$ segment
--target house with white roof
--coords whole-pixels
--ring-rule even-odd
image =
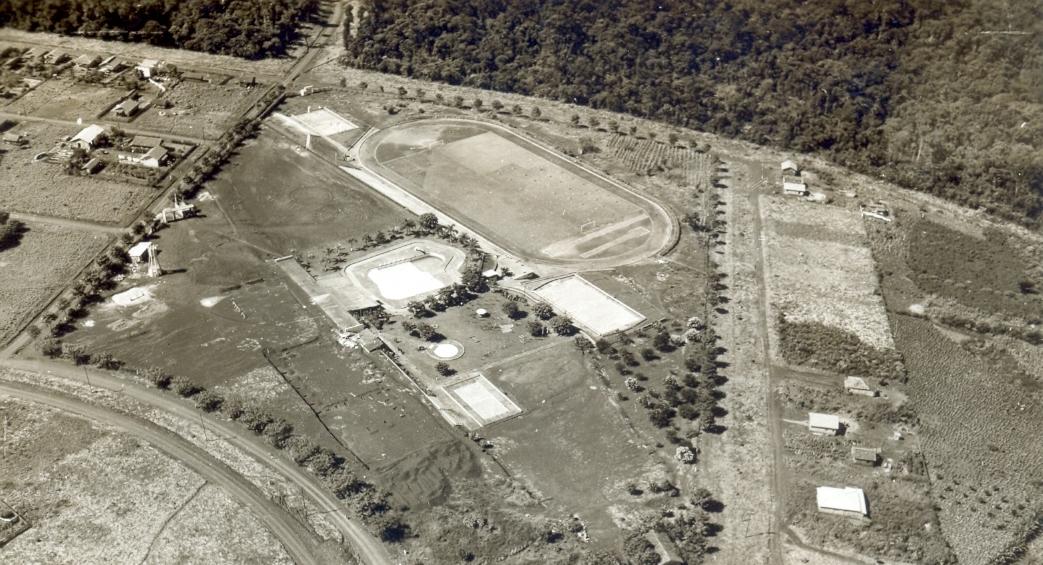
[[[818,510],[822,512],[857,518],[865,518],[869,517],[868,501],[862,489],[853,487],[833,487],[823,486],[816,489],[816,499]]]
[[[101,136],[105,133],[105,129],[101,125],[92,124],[83,129],[70,139],[70,144],[85,151],[90,151],[96,146]]]
[[[837,435],[841,428],[840,420],[838,416],[834,415],[809,412],[808,417],[808,423],[809,431],[815,434],[824,435]]]

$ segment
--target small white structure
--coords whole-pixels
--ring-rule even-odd
[[[855,376],[846,376],[844,383],[844,388],[847,393],[873,397],[877,396],[877,392],[870,388],[863,378]]]
[[[806,196],[808,192],[807,186],[801,176],[783,175],[783,193],[787,195]]]
[[[479,308],[475,311],[476,317],[481,318],[485,318],[489,316],[489,313],[487,309],[481,308]]]
[[[72,145],[85,151],[90,151],[99,142],[99,137],[103,135],[105,130],[101,125],[93,124],[88,126],[76,134],[70,141]]]
[[[834,415],[808,412],[808,423],[809,431],[815,434],[822,435],[837,435],[841,428],[840,420],[838,416]]]
[[[145,59],[134,68],[142,78],[150,79],[159,67],[159,61],[152,59]]]
[[[141,155],[128,153],[121,153],[117,155],[118,161],[134,165],[150,168],[160,168],[165,164],[169,156],[169,151],[163,147],[156,147]]]
[[[781,171],[784,176],[789,175],[794,176],[799,174],[799,169],[797,165],[794,161],[788,159],[781,162]]]
[[[128,252],[132,265],[136,267],[147,261],[153,243],[149,241],[141,241],[130,248]]]
[[[822,512],[860,518],[868,517],[868,506],[866,497],[862,489],[853,487],[824,487],[817,487],[816,496],[818,510]]]
[[[873,202],[868,204],[860,206],[861,214],[862,216],[883,221],[889,223],[893,221],[889,208],[884,204],[877,202]]]
[[[482,272],[482,277],[488,279],[498,279],[501,275],[500,271],[496,269],[489,269]]]

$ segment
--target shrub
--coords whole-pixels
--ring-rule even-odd
[[[537,337],[542,337],[547,335],[547,330],[544,324],[534,320],[528,323],[528,327],[530,335]]]
[[[53,359],[61,356],[63,351],[61,342],[53,338],[47,338],[40,344],[41,353],[46,356]]]
[[[101,369],[110,370],[117,370],[122,367],[123,363],[113,357],[113,355],[109,353],[104,353],[94,359],[95,366]]]
[[[438,362],[435,367],[438,373],[443,376],[450,376],[456,372],[445,362]]]
[[[280,418],[274,420],[265,427],[264,434],[265,438],[273,447],[281,448],[292,434],[293,430],[292,424]]]
[[[390,543],[400,542],[406,538],[409,532],[409,526],[403,522],[400,516],[384,514],[377,522],[376,527],[382,541]]]
[[[503,306],[503,312],[511,319],[515,319],[519,317],[521,312],[517,304],[513,301],[507,301]]]
[[[551,306],[544,302],[536,302],[532,307],[532,311],[539,319],[544,320],[548,320],[554,316],[554,312]]]
[[[231,420],[238,420],[243,415],[244,407],[242,401],[236,398],[228,398],[222,402],[220,409],[221,413]]]
[[[171,379],[170,384],[170,389],[180,396],[187,398],[199,393],[202,389],[185,376],[176,376]]]
[[[170,387],[172,377],[156,367],[151,367],[147,369],[137,371],[137,375],[159,389],[166,389]]]
[[[575,333],[576,329],[569,318],[564,316],[558,316],[551,321],[551,325],[556,334],[563,336],[569,336]]]
[[[272,418],[265,413],[252,409],[247,408],[243,410],[239,420],[249,429],[256,434],[260,434],[264,432],[265,428],[272,422]]]
[[[195,398],[196,407],[208,413],[218,410],[224,402],[222,397],[218,395],[218,394],[208,390],[202,390]]]
[[[436,341],[440,334],[436,331],[434,327],[426,323],[421,323],[417,325],[416,330],[420,338],[429,341]]]
[[[659,357],[653,349],[649,348],[645,348],[641,350],[641,354],[642,358],[646,361],[652,361],[658,359]]]
[[[91,360],[91,356],[82,346],[72,346],[66,348],[65,353],[67,355],[73,360],[75,364],[79,366],[89,364]]]

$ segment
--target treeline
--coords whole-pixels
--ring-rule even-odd
[[[1040,47],[1043,13],[1040,3],[1014,0],[1000,10],[985,0],[865,2],[855,0],[809,3],[794,0],[666,1],[654,3],[623,0],[561,2],[550,0],[365,0],[357,14],[358,35],[345,37],[349,65],[460,85],[533,95],[637,115],[787,149],[822,152],[844,165],[970,205],[981,205],[1002,216],[1036,224],[1043,209],[1043,58]],[[992,31],[1025,31],[1024,35]]]
[[[318,13],[319,0],[50,0],[43,2],[36,0],[7,0],[0,3],[0,25],[31,31],[43,31],[135,41],[248,58],[257,58],[282,55],[298,36],[299,24]]]

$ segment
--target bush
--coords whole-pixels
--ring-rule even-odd
[[[450,376],[456,372],[445,362],[438,362],[435,367],[438,373],[443,376]]]
[[[659,357],[653,349],[649,348],[645,348],[641,350],[641,354],[642,358],[646,361],[652,361],[658,359]]]
[[[170,389],[180,396],[187,398],[192,396],[201,392],[201,388],[195,384],[188,378],[184,376],[176,376],[171,379],[170,384]]]
[[[406,538],[409,532],[409,526],[403,522],[400,516],[396,515],[383,515],[377,522],[376,527],[382,541],[390,543],[400,542]]]
[[[238,420],[243,414],[245,409],[242,401],[236,398],[230,398],[223,401],[220,407],[220,410],[223,415],[232,420]]]
[[[172,377],[156,367],[151,367],[147,369],[137,371],[137,375],[159,389],[166,389],[170,387]]]
[[[202,390],[195,398],[196,407],[208,413],[218,410],[224,402],[222,397],[218,395],[218,394],[208,390]]]
[[[507,301],[503,306],[503,312],[511,319],[515,319],[520,317],[521,313],[520,309],[517,304],[513,301]]]
[[[65,354],[69,356],[74,362],[78,366],[89,364],[91,360],[91,356],[85,349],[80,346],[72,346],[66,348]]]
[[[426,323],[421,323],[417,325],[416,330],[420,338],[429,341],[436,341],[436,337],[440,337],[440,334],[436,331],[434,327]]]
[[[528,327],[530,335],[537,337],[543,337],[547,335],[547,330],[544,324],[534,320],[528,323]]]
[[[272,421],[266,426],[263,433],[266,440],[274,447],[281,448],[292,434],[293,430],[292,424],[280,418]]]
[[[556,334],[563,336],[568,336],[573,335],[576,331],[576,329],[569,318],[564,316],[558,316],[551,321],[551,325]]]
[[[122,362],[114,358],[112,354],[108,353],[104,353],[94,359],[95,366],[101,369],[110,370],[117,370],[121,368],[123,364]]]
[[[548,320],[554,316],[554,312],[551,306],[544,302],[536,302],[532,307],[532,311],[539,319],[544,320]]]
[[[43,340],[40,346],[41,352],[44,355],[49,358],[56,358],[62,355],[63,350],[61,342],[53,338],[48,338]]]

